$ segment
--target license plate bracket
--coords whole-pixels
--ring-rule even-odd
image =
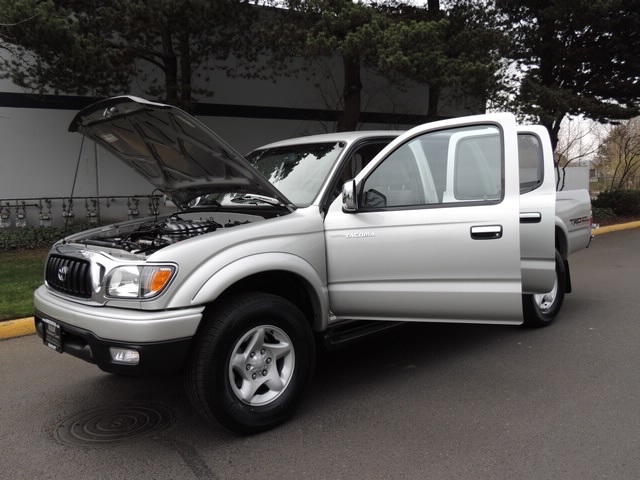
[[[42,318],[43,326],[43,343],[48,347],[58,352],[59,353],[63,353],[62,344],[62,329],[60,324],[52,320],[47,318]]]

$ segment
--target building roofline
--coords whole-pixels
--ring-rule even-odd
[[[213,103],[196,103],[194,114],[198,116],[250,118],[289,120],[337,121],[340,112],[328,109],[317,109],[264,106]],[[69,110],[77,111],[101,99],[89,96],[63,95],[45,95],[26,93],[20,93],[0,92],[0,107],[15,108],[38,109]],[[390,113],[380,112],[361,112],[360,123],[408,125],[418,125],[429,121],[444,119],[445,117],[430,118],[425,115]]]

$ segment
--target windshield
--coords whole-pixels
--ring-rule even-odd
[[[319,192],[321,187],[345,146],[345,142],[329,142],[325,143],[316,143],[255,150],[247,156],[248,161],[270,181],[281,193],[297,206],[307,206],[311,204]]]
[[[318,194],[329,173],[346,145],[345,142],[325,142],[255,150],[247,156],[247,160],[263,175],[291,202],[298,207],[305,207],[310,205]],[[263,204],[281,205],[279,200],[262,195],[246,193],[233,193],[213,193],[196,196],[189,203],[190,208],[235,204]]]

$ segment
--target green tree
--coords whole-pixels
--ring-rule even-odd
[[[4,45],[12,45],[14,54],[2,60],[0,67],[15,83],[31,91],[42,93],[51,91],[105,96],[129,91],[132,80],[138,78],[146,93],[191,112],[195,93],[210,94],[212,87],[205,86],[198,90],[194,87],[194,77],[218,66],[216,60],[226,59],[232,51],[239,49],[243,40],[252,38],[245,34],[255,13],[243,0],[111,0],[107,2],[96,0],[0,0],[0,37]]]
[[[3,44],[12,54],[1,59],[1,68],[5,77],[11,77],[16,84],[34,92],[52,91],[84,94],[92,90],[99,96],[106,90],[120,89],[125,85],[132,67],[129,61],[121,56],[116,56],[107,43],[105,33],[99,25],[86,15],[75,15],[71,6],[57,5],[52,1],[24,0],[0,0],[0,38]],[[89,29],[88,22],[96,24]]]
[[[409,80],[429,87],[430,93],[425,113],[433,119],[438,118],[442,90],[459,100],[466,96],[473,97],[480,106],[498,84],[496,73],[499,69],[498,49],[495,43],[500,41],[500,34],[490,26],[491,17],[483,2],[471,0],[456,0],[448,4],[446,9],[441,9],[439,0],[429,0],[426,8],[392,0],[362,3],[349,0],[289,0],[287,11],[278,16],[277,27],[268,26],[274,58],[281,60],[282,51],[288,56],[301,56],[311,60],[336,55],[341,56],[343,71],[341,105],[336,130],[352,130],[357,127],[362,107],[362,68],[367,67],[385,76],[401,87]]]
[[[459,100],[470,97],[482,106],[498,89],[501,83],[499,74],[501,68],[499,51],[505,40],[495,24],[495,13],[484,1],[460,0],[449,2],[447,9],[441,9],[438,0],[431,0],[427,10],[405,6],[397,6],[389,12],[394,20],[384,32],[378,61],[380,69],[389,75],[398,74],[404,77],[429,86],[428,118],[437,118],[443,91],[448,90],[449,94]]]
[[[386,18],[370,5],[358,1],[344,0],[290,0],[285,2],[287,8],[274,17],[274,21],[265,28],[271,49],[270,56],[278,62],[283,62],[288,58],[301,57],[312,63],[320,58],[339,56],[342,66],[342,84],[341,101],[338,110],[336,131],[356,130],[362,108],[361,93],[363,87],[361,72],[364,65],[373,65],[376,58],[379,40],[386,24]],[[292,74],[298,73],[290,70]]]
[[[637,52],[640,48],[640,0],[497,0],[497,4],[504,17],[504,28],[512,40],[507,56],[515,70],[520,87],[509,103],[510,107],[525,115],[532,117],[547,127],[555,149],[562,120],[566,115],[579,115],[599,121],[630,118],[638,114],[640,106],[640,62]]]

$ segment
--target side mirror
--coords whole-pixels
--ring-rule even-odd
[[[357,210],[356,187],[355,180],[351,179],[343,184],[342,191],[342,208],[344,212],[356,212]]]

